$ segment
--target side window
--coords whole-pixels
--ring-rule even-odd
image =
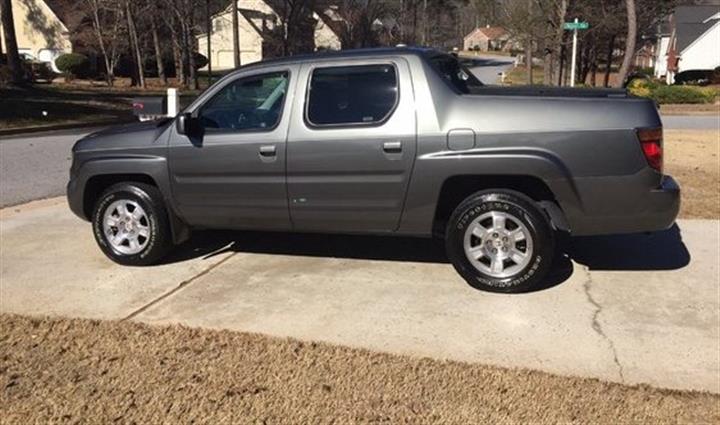
[[[398,99],[398,85],[395,67],[391,65],[362,65],[355,66],[316,68],[312,74],[306,108],[306,117],[309,124],[317,126],[358,125],[378,123],[384,121],[393,111]]]
[[[288,84],[288,72],[277,72],[238,79],[228,84],[212,97],[199,111],[199,117],[205,129],[214,129],[230,131],[269,130],[275,127],[280,119]]]

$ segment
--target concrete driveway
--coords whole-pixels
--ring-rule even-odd
[[[431,240],[374,237],[215,232],[197,233],[191,242],[179,248],[165,264],[146,268],[121,267],[107,260],[96,247],[88,224],[70,214],[63,197],[0,210],[0,312],[132,320],[238,330],[322,341],[389,352],[543,370],[561,374],[593,377],[632,384],[645,383],[662,387],[720,392],[720,310],[718,261],[720,242],[718,221],[680,221],[677,228],[651,235],[575,239],[564,244],[569,257],[560,259],[543,289],[528,294],[502,295],[479,292],[466,285],[446,261],[440,244]]]

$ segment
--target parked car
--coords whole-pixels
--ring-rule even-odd
[[[484,290],[510,292],[525,291],[540,284],[554,261],[556,231],[585,235],[654,231],[670,227],[679,211],[680,189],[673,179],[662,172],[662,125],[653,101],[629,97],[624,90],[494,87],[483,85],[452,56],[432,50],[402,47],[338,52],[268,61],[246,66],[226,75],[175,118],[108,129],[85,137],[75,144],[68,193],[70,207],[79,217],[91,221],[96,241],[106,256],[123,265],[147,265],[159,261],[173,245],[188,239],[191,229],[244,229],[443,237],[449,259],[468,284]]]

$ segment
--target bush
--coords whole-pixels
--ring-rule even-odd
[[[678,85],[665,85],[655,80],[643,78],[636,78],[629,82],[627,89],[634,96],[650,98],[661,104],[675,103],[676,104],[693,104],[712,103],[720,94],[717,89]]]
[[[704,90],[699,88],[687,86],[673,86],[661,85],[653,90],[650,97],[661,104],[673,103],[690,104],[695,104],[710,103],[714,101],[715,95],[712,91]]]
[[[60,55],[55,61],[56,66],[66,77],[66,79],[71,79],[77,77],[82,77],[88,74],[90,65],[89,59],[85,55],[74,53]]]

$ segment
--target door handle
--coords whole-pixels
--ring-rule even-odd
[[[394,141],[396,142],[385,142],[383,145],[383,150],[387,153],[398,153],[402,152],[402,142],[398,141]]]
[[[276,154],[276,146],[274,145],[268,145],[264,146],[261,146],[259,150],[260,155],[265,157],[269,157],[277,155]]]

